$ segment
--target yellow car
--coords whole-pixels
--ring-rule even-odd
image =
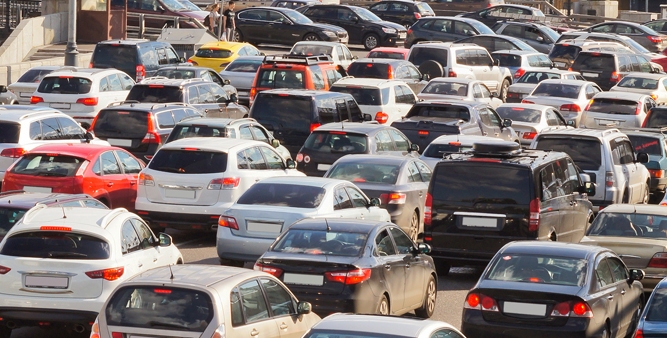
[[[195,55],[189,58],[188,62],[192,63],[193,65],[211,68],[219,72],[223,70],[233,60],[240,56],[253,56],[262,55],[262,53],[254,46],[250,44],[241,42],[232,42],[220,41],[205,44],[196,51]]]

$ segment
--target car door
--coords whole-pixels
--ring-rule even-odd
[[[331,20],[335,21],[331,23],[344,29],[348,32],[349,38],[349,43],[362,43],[363,34],[365,34],[364,25],[364,21],[359,18],[351,9],[344,7],[340,7],[335,10],[335,16],[333,16]],[[330,10],[326,12],[329,14]]]
[[[342,184],[337,186],[334,190],[334,215],[341,218],[354,219],[359,219],[361,215],[360,211],[354,206],[352,201],[345,188],[345,185]]]
[[[403,259],[405,255],[399,255],[396,249],[393,241],[389,234],[388,229],[385,228],[378,233],[375,239],[375,252],[382,274],[384,285],[389,294],[390,302],[390,314],[400,311],[404,308],[405,290],[405,286],[407,275],[406,263]]]
[[[137,188],[138,176],[142,169],[143,169],[143,165],[127,152],[122,150],[115,150],[115,153],[121,165],[126,178],[129,182],[129,190],[127,191],[128,201],[128,210],[134,210],[137,192]]]
[[[268,10],[268,23],[265,31],[273,41],[288,44],[292,44],[300,40],[303,33],[303,26],[294,23],[288,18],[280,12],[272,10]]]
[[[268,23],[268,11],[264,9],[250,9],[238,13],[236,20],[237,29],[239,29],[243,35],[244,40],[248,41],[259,42],[266,41],[270,39],[265,28]]]
[[[390,226],[389,231],[394,241],[396,247],[397,255],[401,256],[405,266],[404,295],[404,308],[413,309],[420,306],[424,299],[425,286],[427,281],[426,272],[426,261],[418,254],[414,254],[415,245],[411,239],[397,226]]]
[[[395,87],[395,91],[400,94],[399,95],[400,100],[396,100],[396,105],[398,114],[396,119],[400,119],[400,117],[405,116],[416,102],[417,98],[413,90],[409,87],[405,85],[399,85]]]
[[[147,256],[142,248],[141,240],[134,227],[131,218],[126,219],[120,228],[122,261],[121,263],[124,269],[124,275],[129,276],[134,276],[147,270],[153,268],[151,259]]]
[[[349,196],[354,208],[358,214],[357,219],[366,219],[371,220],[382,221],[385,220],[379,216],[381,215],[377,212],[372,212],[369,206],[370,204],[368,198],[358,189],[353,187],[347,186],[345,189]]]
[[[173,264],[175,261],[168,252],[161,253],[160,251],[159,240],[154,235],[148,226],[138,219],[130,219],[131,222],[135,230],[139,237],[141,249],[145,258],[145,264],[144,266],[146,270],[165,265]]]
[[[578,203],[576,197],[577,192],[574,188],[578,186],[571,180],[570,173],[568,169],[568,163],[566,159],[560,159],[553,162],[553,166],[558,188],[558,206],[560,217],[560,222],[553,224],[556,230],[557,239],[560,241],[571,242],[578,242],[573,236],[578,226],[581,230],[581,225],[586,223],[577,223],[586,220],[587,215],[580,217],[576,214]],[[578,184],[578,176],[575,171],[574,178]],[[579,230],[577,235],[583,236],[583,232]]]
[[[643,302],[640,297],[644,290],[638,290],[633,283],[628,284],[629,272],[624,263],[618,257],[608,257],[607,259],[615,285],[620,289],[620,298],[621,314],[619,332],[619,336],[622,334],[628,336],[632,335],[634,330],[633,323],[634,316],[637,312],[637,310]]]
[[[263,337],[268,337],[275,338],[281,335],[280,330],[274,319],[270,317],[269,308],[266,302],[266,299],[257,279],[250,279],[240,283],[232,289],[230,294],[231,318],[231,325],[225,325],[225,333],[230,337],[248,338]]]
[[[501,120],[497,113],[488,107],[480,108],[480,115],[482,122],[485,126],[488,131],[487,136],[505,139],[509,139],[506,132],[501,132]],[[504,129],[509,129],[508,127]]]
[[[300,338],[310,327],[308,321],[300,320],[297,310],[297,302],[285,288],[274,280],[266,278],[260,278],[260,284],[268,301],[271,317],[280,331],[280,338]]]
[[[630,194],[629,203],[638,203],[641,197],[641,185],[645,182],[641,182],[642,177],[639,175],[637,165],[635,162],[635,157],[634,150],[629,140],[624,139],[617,143],[621,151],[621,164],[626,175]]]
[[[563,217],[567,210],[568,205],[561,184],[556,174],[555,163],[549,163],[539,170],[539,177],[542,194],[540,204],[540,224],[541,228],[538,234],[542,239],[556,240],[569,242],[568,234],[561,230],[566,227],[563,221]]]
[[[500,90],[500,86],[498,74],[498,67],[493,65],[493,60],[487,51],[478,48],[475,52],[477,57],[476,60],[476,79],[482,81],[490,90],[498,92]]]
[[[134,204],[129,205],[131,197],[129,191],[131,190],[130,181],[121,169],[113,150],[109,150],[101,154],[93,166],[93,172],[96,173],[100,172],[103,183],[103,188],[106,192],[109,199],[110,207],[113,208],[124,207],[130,210],[134,210]],[[136,189],[135,191],[135,199],[136,197]]]
[[[622,313],[622,305],[621,290],[614,281],[607,258],[609,254],[602,254],[596,259],[595,274],[594,278],[596,283],[596,295],[598,295],[600,303],[600,307],[606,312],[606,317],[609,318],[611,331],[610,336],[617,336],[613,334],[617,332],[620,326]]]

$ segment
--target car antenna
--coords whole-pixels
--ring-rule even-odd
[[[60,207],[61,205],[61,209],[63,214],[63,219],[66,219],[67,218],[64,208],[64,207],[61,203]]]
[[[171,263],[170,265],[168,265],[170,272],[170,280],[173,280],[174,278],[173,271],[171,267]]]
[[[326,229],[328,233],[329,231],[330,233],[331,229],[326,218],[324,218],[326,225],[327,228]]]

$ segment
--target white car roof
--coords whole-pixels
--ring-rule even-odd
[[[593,83],[593,82],[581,80],[563,79],[548,79],[542,81],[538,84],[549,83],[563,84],[576,85],[581,86],[586,84]]]
[[[447,144],[451,142],[460,142],[462,145],[471,146],[473,143],[482,141],[483,142],[496,142],[494,141],[503,142],[507,142],[503,140],[498,138],[476,135],[444,135],[436,138],[429,144]]]
[[[348,78],[344,78],[337,81],[332,86],[344,86],[351,85],[364,86],[381,87],[400,84],[405,84],[405,82],[396,80],[379,79],[371,78],[358,78],[350,77]]]
[[[364,332],[383,335],[390,335],[408,337],[419,337],[422,331],[429,331],[439,328],[449,328],[458,331],[454,327],[447,323],[433,320],[425,320],[407,317],[397,317],[366,315],[346,314],[338,313],[329,316],[317,323],[313,328],[318,330],[349,331],[364,333]]]
[[[515,103],[502,103],[498,108],[504,107],[515,108],[526,108],[545,111],[543,110],[545,110],[553,107],[545,105],[535,104]]]
[[[6,107],[0,107],[0,121],[25,122],[30,122],[34,120],[51,116],[58,117],[66,117],[69,116],[57,110],[46,107],[42,107],[45,109],[38,109],[30,110],[18,109],[16,110],[12,109],[2,110]]]
[[[427,85],[433,83],[463,83],[468,84],[476,82],[481,82],[481,81],[474,79],[463,78],[453,77],[440,77],[432,79],[431,79]]]
[[[619,91],[610,91],[608,92],[600,92],[595,95],[593,99],[601,98],[614,99],[619,99],[637,101],[641,101],[645,97],[649,95],[642,93],[623,92]]]
[[[271,177],[261,180],[261,183],[287,184],[294,185],[310,186],[317,187],[326,188],[337,185],[341,183],[349,183],[348,181],[337,179],[318,177],[287,176],[283,177]]]
[[[81,77],[86,78],[91,78],[98,74],[105,75],[115,74],[119,72],[118,70],[110,68],[110,69],[83,68],[77,68],[75,69],[61,69],[53,72],[45,76],[46,77],[71,76]]]
[[[293,50],[294,46],[301,45],[307,45],[324,46],[328,46],[333,47],[341,45],[345,45],[344,44],[339,42],[323,41],[297,41],[292,48]]]
[[[255,145],[266,145],[266,143],[259,141],[243,139],[212,137],[197,137],[195,138],[186,138],[177,140],[166,144],[161,147],[160,150],[165,149],[175,149],[179,150],[185,148],[196,148],[202,150],[216,152],[228,152],[234,148],[239,147],[247,147]]]

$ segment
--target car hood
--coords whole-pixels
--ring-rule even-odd
[[[398,31],[406,31],[406,28],[403,26],[392,22],[386,21],[376,21],[378,22],[373,22],[383,27],[396,29]]]
[[[183,16],[195,18],[201,21],[203,21],[209,13],[210,12],[204,11],[183,11],[178,13],[182,14]]]
[[[312,23],[307,25],[311,25],[310,26],[328,30],[338,33],[346,32],[346,30],[338,26],[326,24],[318,23]]]
[[[528,94],[535,88],[537,84],[521,83],[519,84],[514,84],[509,87],[508,91],[511,92],[517,93]]]

